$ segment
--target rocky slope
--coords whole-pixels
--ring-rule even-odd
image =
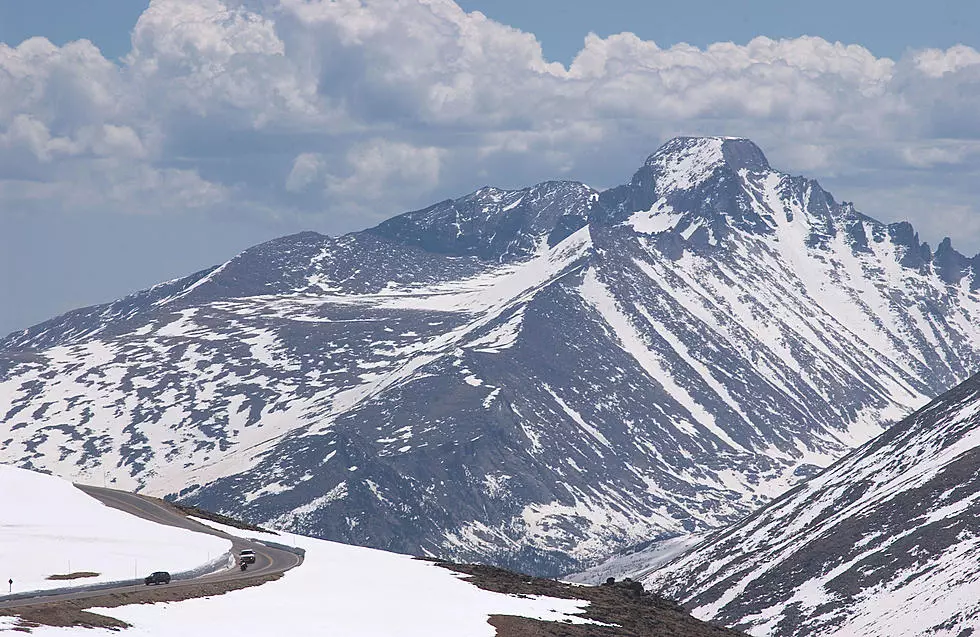
[[[933,253],[907,224],[884,225],[833,199],[814,181],[773,171],[759,149],[746,139],[678,138],[654,153],[627,184],[601,193],[574,182],[551,182],[513,192],[487,188],[340,238],[303,233],[256,246],[217,268],[161,285],[111,304],[79,310],[0,340],[0,460],[101,484],[106,475],[119,486],[176,496],[226,513],[331,539],[461,560],[481,560],[542,573],[565,572],[623,545],[729,524],[882,431],[885,426],[966,377],[980,359],[979,261],[961,256],[946,241]]]
[[[980,577],[980,375],[955,388],[877,438],[745,520],[717,534],[675,562],[647,577],[647,583],[685,600],[697,616],[738,625],[755,635],[883,636],[970,636],[980,623],[977,588]]]

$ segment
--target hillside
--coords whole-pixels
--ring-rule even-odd
[[[649,576],[645,583],[681,598],[696,616],[737,625],[758,636],[889,637],[964,636],[973,634],[980,620],[977,592],[980,580],[980,376],[976,376],[934,401],[871,442],[738,524],[722,531],[681,558]]]

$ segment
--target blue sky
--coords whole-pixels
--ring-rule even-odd
[[[791,38],[803,35],[818,36],[831,41],[861,44],[879,56],[898,57],[908,48],[932,47],[945,48],[958,43],[977,45],[980,41],[980,4],[969,0],[936,0],[929,2],[918,0],[823,0],[815,3],[796,0],[695,0],[677,1],[609,0],[602,2],[572,2],[560,0],[464,0],[458,4],[468,10],[478,10],[497,20],[534,32],[544,42],[546,55],[567,63],[581,47],[583,36],[590,31],[605,36],[627,30],[665,46],[685,42],[701,47],[720,41],[746,42],[759,35],[775,38]]]
[[[622,183],[661,142],[678,133],[751,136],[779,169],[816,178],[833,193],[886,222],[908,218],[933,245],[949,233],[964,252],[980,251],[980,29],[980,3],[948,0],[917,2],[638,1],[574,2],[555,0],[368,1],[222,0],[33,0],[0,2],[0,114],[0,286],[0,333],[25,327],[73,307],[102,302],[218,262],[259,241],[306,229],[336,234],[368,227],[394,214],[490,184],[511,188],[553,178],[579,179],[599,188]]]
[[[130,31],[149,2],[144,0],[37,0],[23,1],[5,0],[0,3],[0,41],[15,45],[28,37],[43,36],[60,45],[82,38],[90,39],[99,46],[107,57],[115,58],[121,57],[130,50]]]
[[[557,0],[461,0],[458,4],[468,11],[481,11],[493,19],[534,33],[541,40],[547,57],[567,64],[581,48],[584,35],[591,31],[603,36],[628,31],[666,46],[683,41],[702,47],[717,41],[746,42],[758,35],[781,38],[809,35],[863,45],[879,56],[898,57],[908,48],[947,48],[955,44],[980,45],[980,4],[971,0],[861,0],[826,0],[819,2],[776,0],[690,0],[682,2],[639,0],[607,0],[600,2]],[[130,50],[129,32],[149,2],[145,0],[33,0],[29,2],[0,1],[0,42],[17,43],[27,37],[42,35],[59,44],[85,37],[96,43],[107,57],[120,58]]]

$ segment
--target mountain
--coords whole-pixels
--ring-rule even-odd
[[[635,542],[713,529],[735,521],[843,455],[970,374],[980,361],[979,260],[963,257],[945,241],[934,254],[907,223],[884,225],[835,200],[814,181],[775,171],[753,142],[726,138],[677,138],[653,153],[627,184],[601,192],[575,182],[550,182],[519,190],[486,189],[389,220],[375,228],[337,238],[302,232],[257,246],[218,266],[102,306],[75,311],[0,340],[0,461],[176,498],[272,526],[378,548],[488,562],[544,574],[566,572]]]
[[[976,591],[980,568],[980,376],[975,376],[747,519],[715,535],[679,559],[649,576],[647,582],[684,599],[697,616],[739,625],[755,635],[885,636],[972,635],[980,620]]]

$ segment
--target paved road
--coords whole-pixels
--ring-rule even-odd
[[[154,585],[153,588],[169,589],[190,588],[206,583],[249,579],[282,573],[301,564],[303,560],[301,552],[275,543],[279,536],[270,535],[267,543],[245,539],[214,529],[187,517],[178,510],[163,501],[117,490],[77,484],[76,487],[109,506],[157,523],[214,535],[231,541],[234,556],[243,549],[253,549],[256,555],[256,562],[243,572],[238,567],[228,568],[225,563],[219,564],[214,571],[196,576],[173,580],[170,584]],[[0,596],[0,609],[8,609],[44,603],[78,600],[120,592],[128,592],[145,586],[142,579],[125,582],[74,587],[70,590],[41,591],[10,596]],[[152,570],[160,570],[166,567],[162,565]]]

